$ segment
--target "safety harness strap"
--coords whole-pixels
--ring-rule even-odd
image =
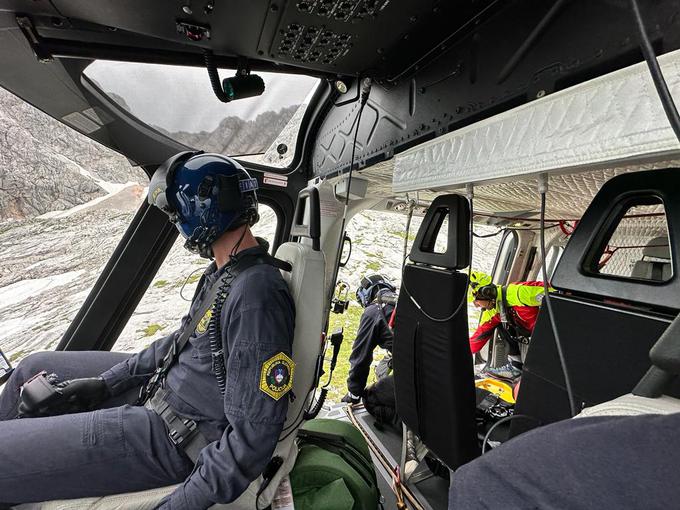
[[[396,294],[388,289],[381,289],[376,297],[375,302],[379,305],[381,313],[380,316],[382,321],[390,331],[392,331],[393,321],[396,308],[397,300]],[[394,307],[389,318],[385,316],[385,309],[388,305]]]
[[[176,446],[182,449],[192,462],[196,463],[201,450],[209,444],[208,440],[203,435],[198,428],[197,424],[194,420],[180,416],[175,412],[165,400],[167,394],[166,390],[159,388],[151,398],[145,403],[145,407],[155,412],[164,422],[167,428],[170,441]]]
[[[509,308],[507,298],[507,286],[501,286],[501,298],[498,304],[500,318],[501,320],[501,329],[513,340],[524,344],[528,343],[532,333],[516,324],[513,314],[507,309]]]

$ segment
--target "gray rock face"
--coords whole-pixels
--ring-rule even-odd
[[[91,140],[39,111],[5,90],[0,88],[0,220],[34,217],[52,211],[63,211],[105,195],[111,191],[109,184],[145,183],[149,180],[141,169],[132,167],[124,157]],[[184,132],[168,133],[171,137],[189,146],[212,152],[227,154],[247,154],[266,150],[266,154],[254,160],[278,166],[285,166],[292,156],[293,147],[304,109],[294,105],[275,111],[264,112],[252,121],[245,121],[237,117],[226,117],[213,132],[190,133]],[[283,159],[276,152],[276,147],[282,140],[291,150]],[[126,108],[123,98],[115,98]]]
[[[0,219],[32,217],[51,211],[68,209],[107,194],[105,183],[147,182],[147,178],[140,169],[132,167],[124,157],[96,143],[39,111],[3,89],[0,89]]]
[[[260,114],[253,120],[247,121],[235,116],[225,117],[212,132],[202,131],[197,133],[189,132],[170,132],[157,128],[172,138],[188,146],[206,151],[230,155],[249,154],[263,152],[272,144],[271,140],[278,140],[278,136],[287,126],[298,109],[297,105],[282,108],[278,111],[267,111]],[[297,133],[299,124],[287,129]]]
[[[11,357],[18,359],[35,350],[54,348],[74,317],[133,216],[131,212],[109,210],[84,211],[64,218],[11,220],[0,224],[0,322],[0,347]]]

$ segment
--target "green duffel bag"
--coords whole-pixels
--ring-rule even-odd
[[[349,423],[328,419],[315,419],[307,422],[298,430],[298,441],[299,451],[295,466],[289,475],[296,510],[375,510],[379,508],[380,493],[377,485],[376,474],[367,444],[360,432]]]

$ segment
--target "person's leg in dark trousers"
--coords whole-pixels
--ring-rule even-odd
[[[373,352],[378,345],[373,337],[363,336],[357,336],[352,346],[352,350],[349,358],[350,366],[351,367],[348,375],[347,384],[348,389],[353,395],[362,396],[370,373],[370,368],[373,361]]]
[[[0,421],[16,418],[20,396],[20,389],[23,384],[37,373],[44,371],[57,374],[61,380],[65,380],[86,377],[96,377],[118,363],[128,358],[131,354],[103,351],[47,351],[31,354],[20,362],[11,375],[0,394]],[[134,402],[132,392],[111,399],[101,406],[103,407],[111,407]]]
[[[97,411],[49,417],[9,420],[0,423],[0,500],[5,503],[19,503],[109,495],[167,486],[184,481],[194,466],[169,440],[164,424],[158,415],[143,407],[126,405]]]
[[[4,503],[18,503],[113,494],[165,486],[185,480],[194,465],[169,440],[164,423],[156,414],[142,407],[121,405],[136,400],[136,389],[105,402],[102,410],[51,417],[15,419],[19,397],[19,389],[26,380],[42,370],[57,373],[61,379],[96,376],[130,355],[105,352],[45,352],[31,355],[18,365],[0,396],[0,421],[0,443],[0,509]]]

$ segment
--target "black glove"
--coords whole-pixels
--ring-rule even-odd
[[[110,392],[104,380],[100,377],[94,378],[84,378],[68,380],[57,384],[57,388],[60,389],[65,400],[80,405],[85,410],[93,409],[111,396]]]
[[[47,375],[43,373],[33,378],[24,385],[21,395],[22,401],[19,407],[19,417],[50,416],[78,412],[87,411],[94,409],[111,395],[109,390],[102,378],[86,378],[69,380],[57,383],[54,374]]]

